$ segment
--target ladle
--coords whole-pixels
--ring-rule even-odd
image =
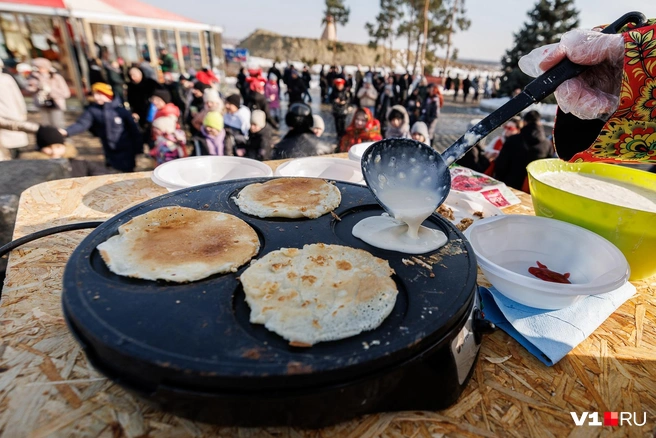
[[[390,207],[380,200],[386,190],[405,190],[409,193],[418,189],[425,189],[436,194],[431,200],[435,204],[433,210],[437,209],[446,199],[450,191],[451,181],[449,166],[461,158],[483,138],[502,125],[508,120],[532,104],[542,100],[554,92],[557,87],[565,81],[579,75],[589,67],[576,64],[565,59],[527,85],[521,93],[493,112],[467,131],[464,135],[444,151],[442,155],[427,145],[410,139],[388,139],[380,141],[368,148],[363,155],[361,163],[365,181],[382,207],[393,216]],[[619,32],[627,23],[634,23],[638,28],[646,22],[646,16],[639,12],[629,12],[602,30],[602,33],[610,34]]]

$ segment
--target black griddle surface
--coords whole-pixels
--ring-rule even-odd
[[[171,193],[143,203],[114,217],[95,230],[79,245],[66,266],[62,299],[66,319],[91,360],[108,373],[147,391],[163,385],[209,391],[241,391],[297,387],[345,381],[406,360],[447,338],[471,307],[476,277],[476,260],[469,244],[455,227],[440,216],[434,215],[423,224],[446,233],[450,243],[435,253],[440,261],[429,270],[419,264],[405,265],[402,259],[411,260],[411,256],[370,246],[351,235],[351,229],[360,219],[384,213],[365,186],[336,182],[342,194],[342,202],[335,211],[341,221],[328,214],[316,219],[263,219],[242,214],[232,199],[244,186],[268,179],[249,179],[218,183]],[[399,293],[393,312],[377,329],[343,340],[320,343],[310,348],[292,348],[283,338],[249,321],[250,310],[237,277],[247,266],[233,274],[215,275],[200,281],[184,284],[148,281],[118,276],[110,272],[95,247],[117,233],[118,227],[134,217],[156,208],[174,205],[229,213],[241,218],[256,230],[261,240],[261,248],[257,258],[282,247],[300,247],[314,243],[337,244],[363,249],[387,261],[394,270]]]

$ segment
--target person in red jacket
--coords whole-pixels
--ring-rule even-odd
[[[215,75],[210,68],[205,67],[201,71],[197,71],[196,78],[200,83],[211,86],[214,84],[218,84],[220,81]]]

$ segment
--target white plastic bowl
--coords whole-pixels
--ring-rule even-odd
[[[158,179],[153,172],[152,174],[151,172],[151,180],[156,184],[167,189],[170,192],[183,189],[184,188],[179,188],[176,186],[171,186]]]
[[[270,167],[259,161],[241,157],[221,156],[200,156],[174,160],[161,165],[155,169],[151,178],[155,183],[166,188],[170,191],[221,181],[245,178],[266,177],[272,176],[273,172]]]
[[[613,244],[598,235],[583,228],[561,221],[540,217],[520,215],[508,215],[484,219],[471,225],[465,233],[473,248],[480,266],[486,277],[499,292],[516,302],[532,307],[552,310],[567,307],[588,296],[610,292],[622,286],[628,281],[630,270],[625,257]],[[553,283],[538,279],[528,272],[528,267],[537,266],[537,261],[547,266],[550,270],[561,273],[569,272],[571,284]]]
[[[363,184],[364,180],[361,169],[360,163],[340,158],[307,157],[292,160],[282,164],[275,171],[275,176],[298,177],[313,177],[355,183]]]
[[[349,149],[348,154],[349,159],[360,163],[364,153],[368,148],[374,144],[374,142],[367,142],[354,145]]]

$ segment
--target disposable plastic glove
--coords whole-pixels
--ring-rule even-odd
[[[548,70],[566,57],[576,64],[593,66],[577,77],[567,80],[556,89],[555,94],[560,109],[566,113],[571,113],[581,119],[607,119],[618,107],[623,67],[624,41],[622,34],[606,34],[593,30],[585,30],[575,29],[564,34],[559,43],[544,46],[536,49],[519,60],[519,68],[529,76],[536,77]]]

